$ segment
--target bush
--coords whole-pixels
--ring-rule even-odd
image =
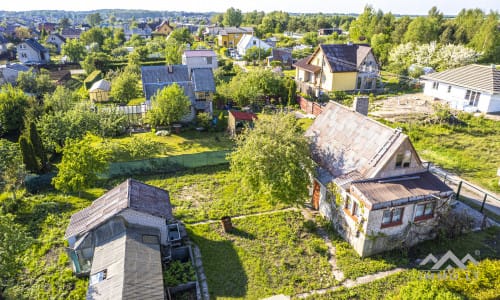
[[[56,173],[46,173],[48,174],[38,175],[37,176],[33,175],[27,176],[25,180],[25,187],[28,192],[33,194],[38,193],[42,191],[48,190],[53,188],[51,183],[52,179],[52,178],[56,176]]]
[[[165,285],[169,287],[173,287],[182,284],[192,281],[196,281],[196,273],[190,261],[183,263],[181,261],[173,260],[167,267],[163,274],[164,276],[164,281]]]

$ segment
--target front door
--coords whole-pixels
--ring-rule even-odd
[[[314,181],[313,193],[312,198],[312,205],[313,209],[318,210],[319,208],[320,190],[320,184],[316,181]]]

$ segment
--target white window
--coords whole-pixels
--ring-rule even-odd
[[[407,150],[403,153],[398,153],[396,156],[395,168],[406,168],[410,167],[411,161],[411,157],[412,155],[410,150]]]
[[[447,92],[450,93],[452,88],[451,84],[450,86],[449,84]]]
[[[402,224],[402,219],[404,208],[402,207],[398,207],[400,208],[394,208],[386,210],[384,210],[383,215],[382,223],[382,227],[386,227],[399,225]]]
[[[419,204],[416,206],[415,217],[414,219],[416,220],[420,220],[432,218],[434,214],[435,203],[433,202],[428,202],[430,203]]]
[[[439,86],[439,82],[433,82],[433,87],[431,88],[438,90]]]

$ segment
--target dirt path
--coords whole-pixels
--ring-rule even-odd
[[[290,211],[299,211],[299,209],[295,207],[290,207],[292,208],[287,208],[279,210],[275,210],[250,214],[244,215],[231,216],[232,220],[234,220],[241,219],[249,217],[266,215],[273,214]],[[186,224],[184,225],[192,226],[196,226],[205,224],[209,224],[221,222],[219,218],[215,220],[210,220],[202,221],[194,223]]]

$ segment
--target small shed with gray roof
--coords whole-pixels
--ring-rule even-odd
[[[393,129],[369,118],[365,115],[367,111],[360,102],[365,101],[368,105],[368,98],[360,97],[356,100],[358,111],[351,109],[334,102],[329,103],[306,132],[306,137],[310,140],[312,158],[318,165],[318,171],[312,185],[312,206],[330,219],[341,235],[352,244],[359,255],[366,256],[388,250],[401,245],[412,246],[426,239],[433,238],[438,214],[447,208],[447,204],[453,191],[424,167],[408,136],[403,133],[401,129]]]
[[[98,102],[105,102],[109,100],[109,94],[111,90],[111,82],[108,81],[104,79],[101,79],[93,84],[89,90],[89,97],[91,101]]]
[[[449,104],[451,108],[472,112],[478,111],[485,113],[500,112],[500,70],[494,65],[484,65],[472,64],[466,66],[426,75],[421,77],[425,84],[424,94],[435,98],[444,100]]]

